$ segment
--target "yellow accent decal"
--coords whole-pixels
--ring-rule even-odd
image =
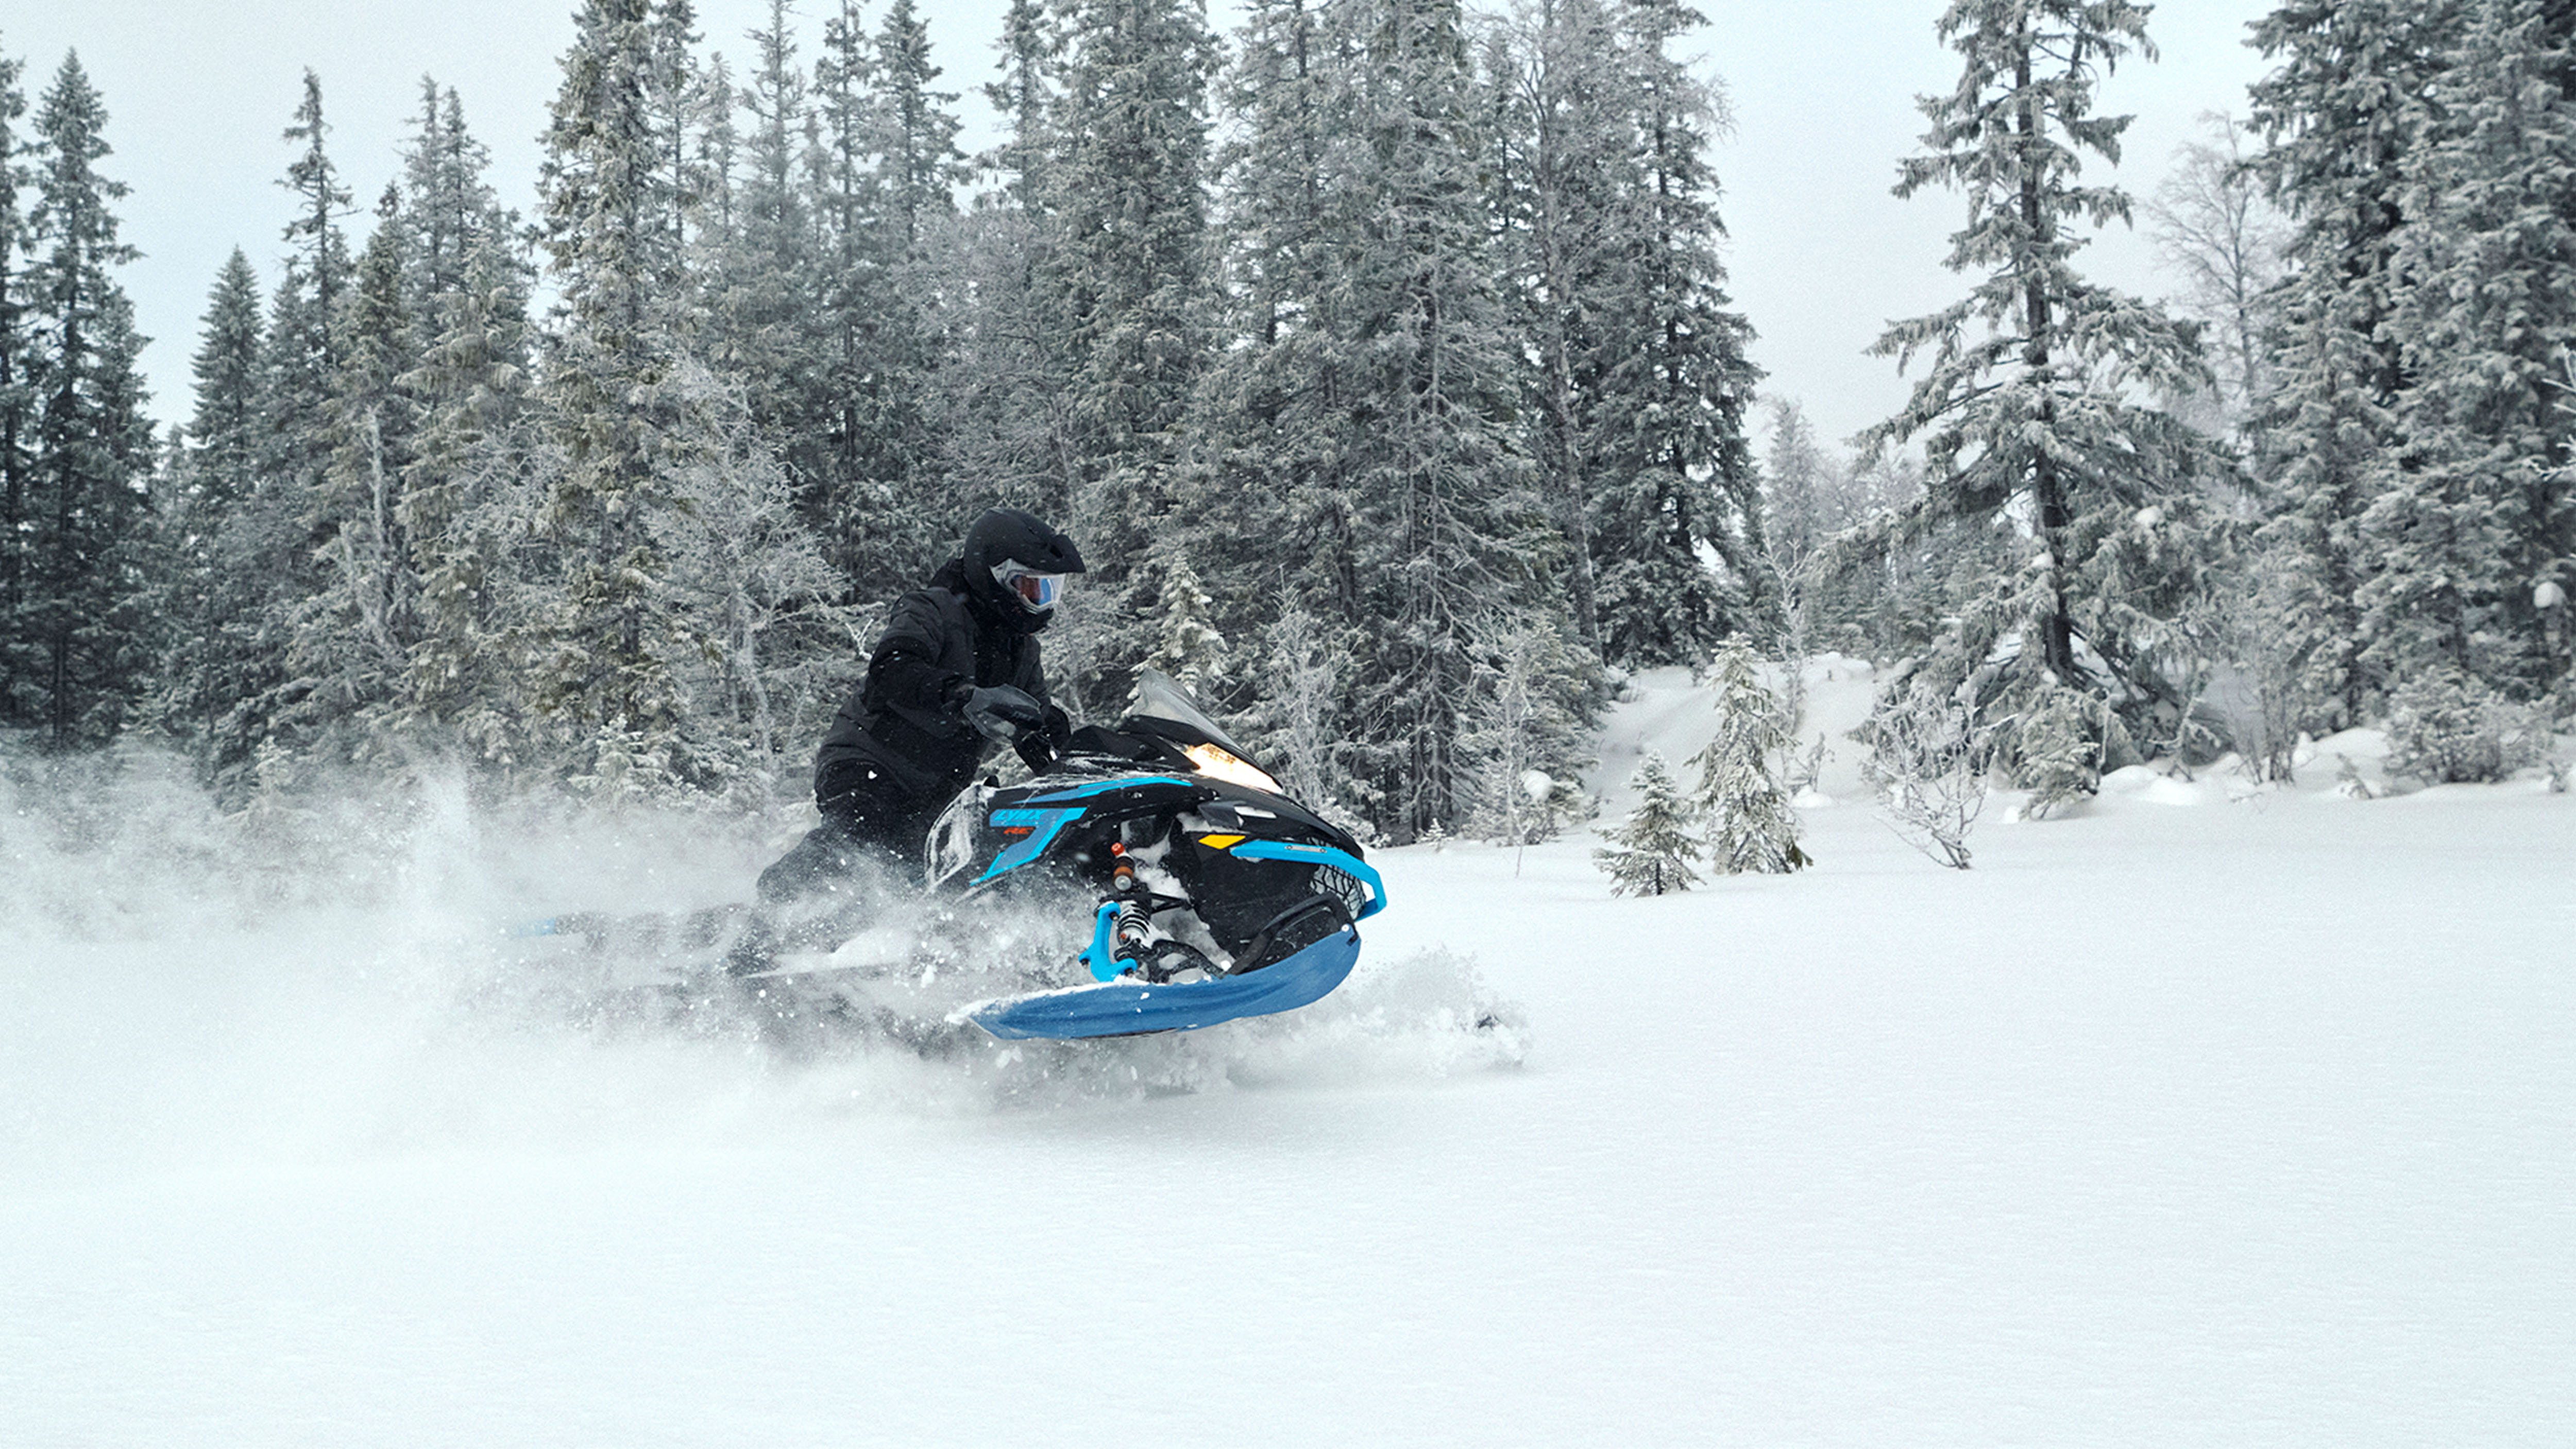
[[[1198,842],[1208,848],[1222,850],[1227,849],[1243,841],[1248,837],[1238,834],[1217,834],[1198,837]]]

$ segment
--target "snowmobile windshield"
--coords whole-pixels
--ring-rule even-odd
[[[1138,670],[1131,718],[1158,720],[1181,725],[1199,737],[1238,757],[1248,757],[1248,753],[1206,715],[1182,686],[1161,671],[1148,667]]]

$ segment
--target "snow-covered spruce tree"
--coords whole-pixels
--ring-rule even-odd
[[[826,65],[818,64],[818,103],[827,150],[821,214],[827,256],[828,402],[836,407],[830,516],[821,525],[861,598],[886,597],[934,565],[978,510],[941,482],[931,402],[941,381],[943,302],[959,290],[942,254],[958,223],[953,190],[966,176],[953,93],[939,91],[926,26],[909,0],[899,0],[887,13],[869,54],[859,54],[855,6],[844,7],[845,38],[827,25]]]
[[[1212,348],[1207,267],[1207,89],[1218,55],[1200,8],[1187,0],[1074,0],[1063,11],[1067,56],[1051,197],[1050,246],[1040,281],[1067,330],[1068,412],[1078,475],[1067,526],[1090,560],[1083,609],[1068,616],[1055,655],[1076,700],[1123,699],[1135,667],[1154,647],[1145,625],[1153,611],[1153,578],[1143,566],[1157,537],[1190,521],[1181,472],[1183,419]]]
[[[1791,572],[1800,572],[1847,520],[1846,483],[1835,460],[1826,453],[1798,400],[1774,397],[1770,402],[1771,441],[1763,459],[1766,541],[1776,559],[1791,561]]]
[[[1004,17],[1002,35],[996,47],[1002,54],[999,78],[982,88],[993,113],[1002,118],[1009,138],[978,163],[1001,181],[1005,197],[1020,210],[1034,214],[1045,210],[1052,192],[1050,158],[1054,148],[1054,115],[1061,96],[1060,45],[1055,25],[1043,0],[1011,0]]]
[[[1760,682],[1752,649],[1739,639],[1721,646],[1710,666],[1718,724],[1714,737],[1690,762],[1700,773],[1692,801],[1708,827],[1707,848],[1717,873],[1787,873],[1811,862],[1798,843],[1800,827],[1787,792],[1774,772],[1774,761],[1784,757],[1794,741],[1781,701]]]
[[[890,274],[879,175],[882,166],[876,54],[856,0],[842,0],[825,18],[811,88],[813,130],[804,161],[817,235],[812,312],[817,345],[822,456],[799,501],[804,516],[829,541],[827,557],[845,575],[844,593],[881,595],[901,576],[911,576],[910,550],[892,536],[914,461],[887,447],[914,432],[894,419],[921,417],[921,398],[912,378],[889,378],[878,338],[889,329],[909,330],[917,319]],[[712,222],[720,250],[734,244],[734,211],[728,202],[721,219]]]
[[[1457,820],[1474,791],[1477,760],[1461,748],[1462,710],[1473,694],[1474,644],[1511,614],[1563,608],[1549,582],[1558,574],[1558,534],[1545,520],[1510,425],[1517,350],[1500,308],[1476,159],[1486,151],[1476,121],[1463,11],[1451,0],[1363,0],[1353,9],[1352,58],[1336,103],[1350,130],[1333,182],[1355,226],[1338,235],[1340,315],[1353,364],[1345,378],[1346,477],[1355,497],[1352,620],[1366,634],[1353,687],[1355,754],[1399,839]]]
[[[348,759],[373,753],[360,717],[380,715],[397,699],[418,632],[419,582],[402,522],[418,407],[404,379],[416,362],[416,331],[404,297],[410,234],[391,185],[379,206],[377,229],[361,252],[338,326],[340,361],[333,387],[332,449],[318,488],[302,509],[314,532],[322,585],[312,596],[289,603],[294,703],[280,717],[306,753]]]
[[[69,54],[38,104],[33,127],[34,202],[26,219],[23,332],[32,429],[12,536],[0,541],[16,567],[15,594],[0,621],[0,723],[32,729],[43,747],[59,750],[104,743],[118,732],[140,697],[158,644],[138,610],[138,550],[149,543],[145,523],[153,445],[137,363],[142,341],[133,331],[131,305],[111,271],[137,255],[120,237],[113,204],[127,189],[96,169],[111,150],[105,139],[106,107],[75,54]]]
[[[2489,782],[2545,760],[2553,739],[2544,712],[2503,700],[2491,686],[2458,668],[2438,664],[2406,675],[2389,694],[2388,726],[2390,749],[2384,766],[2390,775],[2410,777],[2427,784]]]
[[[561,301],[540,390],[561,455],[545,510],[545,528],[561,562],[560,595],[527,629],[524,649],[533,705],[546,718],[567,776],[611,793],[650,793],[678,783],[679,703],[658,644],[672,635],[661,585],[669,562],[649,530],[652,517],[671,505],[672,380],[677,344],[670,309],[680,294],[679,194],[660,117],[654,15],[646,0],[588,0],[576,17],[576,38],[564,57],[540,177],[544,242]]]
[[[2576,432],[2560,405],[2560,368],[2576,342],[2576,94],[2576,11],[2540,0],[2474,0],[2430,90],[2424,128],[2403,163],[2391,328],[2399,343],[2406,382],[2392,408],[2403,444],[2379,458],[2378,485],[2359,526],[2370,574],[2361,591],[2366,665],[2398,687],[2438,679],[2437,693],[2467,692],[2472,714],[2481,691],[2528,702],[2568,679],[2568,652],[2548,634],[2534,594],[2542,584],[2576,585]]]
[[[1226,641],[1213,620],[1211,598],[1190,564],[1178,551],[1167,549],[1156,565],[1158,575],[1154,627],[1155,647],[1142,663],[1165,673],[1203,702],[1219,698],[1226,671]]]
[[[241,697],[242,689],[226,680],[234,666],[230,636],[243,625],[246,578],[225,559],[220,547],[235,511],[255,491],[261,446],[261,299],[258,279],[244,253],[236,246],[210,290],[199,346],[192,359],[196,404],[184,436],[180,484],[164,513],[165,556],[178,575],[160,583],[160,599],[171,629],[171,647],[156,672],[148,720],[157,731],[188,749],[201,751],[212,736],[221,700]]]
[[[2026,565],[1991,580],[1922,668],[1941,692],[1971,681],[2018,707],[2061,685],[2099,694],[2132,719],[2179,713],[2166,655],[2183,647],[2174,624],[2202,587],[2202,568],[2215,544],[2198,500],[2223,465],[2206,439],[2170,415],[2139,404],[2134,388],[2182,394],[2208,380],[2193,334],[2151,305],[2085,281],[2072,266],[2081,224],[2128,219],[2130,200],[2121,190],[2078,183],[2082,152],[2116,163],[2127,118],[2093,114],[2098,73],[2146,42],[2143,8],[2118,0],[1954,0],[1936,29],[1966,60],[1957,90],[1921,101],[1931,122],[1926,153],[1904,162],[1897,195],[1944,183],[1968,194],[1969,224],[1954,236],[1948,266],[1978,276],[1970,295],[1940,312],[1894,325],[1873,349],[1904,364],[1927,352],[1931,363],[1901,413],[1864,435],[1871,448],[1921,437],[1934,482],[1909,521],[1918,527],[1954,520],[1989,520],[2027,531]],[[2020,644],[2000,669],[1982,666],[2009,635]]]
[[[299,697],[291,663],[295,608],[321,591],[323,576],[308,506],[320,495],[331,452],[332,392],[340,368],[336,329],[352,270],[342,223],[351,199],[327,150],[328,127],[319,77],[308,70],[284,140],[299,147],[281,183],[294,197],[294,214],[282,233],[289,250],[283,275],[272,295],[262,341],[258,403],[262,415],[252,486],[231,506],[215,537],[223,667],[207,674],[198,707],[208,724],[200,762],[222,798],[237,804],[254,790],[254,766],[264,746],[281,770],[295,755],[282,733]]]
[[[406,289],[424,345],[439,327],[434,300],[462,292],[475,251],[496,228],[507,226],[487,179],[488,151],[467,129],[458,93],[423,77],[421,106],[413,135],[404,147],[403,204],[410,240]]]
[[[1804,713],[1804,663],[1833,631],[1827,608],[1838,582],[1829,543],[1843,521],[1845,482],[1840,468],[1824,453],[1798,402],[1776,398],[1771,405],[1772,439],[1763,470],[1766,562],[1779,590],[1780,650],[1787,715],[1793,727]]]
[[[504,766],[518,762],[527,747],[526,706],[518,660],[502,642],[511,621],[529,614],[536,526],[528,400],[533,381],[526,311],[533,270],[514,217],[501,211],[485,176],[489,154],[467,129],[458,95],[426,81],[415,134],[407,147],[403,186],[409,308],[415,345],[409,369],[394,380],[414,413],[393,516],[411,599],[401,675],[385,698],[362,711],[372,748],[408,759],[459,756]]]
[[[2366,642],[2358,595],[2370,571],[2359,523],[2374,494],[2380,457],[2396,434],[2392,406],[2405,381],[2399,343],[2392,326],[2396,235],[2402,220],[2403,168],[2424,123],[2425,96],[2460,7],[2449,0],[2293,0],[2256,22],[2254,39],[2277,68],[2252,87],[2252,121],[2269,143],[2256,159],[2272,199],[2295,220],[2287,251],[2288,277],[2273,299],[2279,319],[2269,403],[2256,417],[2257,470],[2272,498],[2258,542],[2298,584],[2273,627],[2285,636],[2303,682],[2302,725],[2320,733],[2364,722],[2377,683],[2361,657]]]
[[[1628,783],[1639,794],[1639,804],[1622,823],[1603,832],[1607,844],[1593,853],[1596,865],[1612,877],[1614,894],[1659,895],[1685,891],[1699,879],[1689,864],[1702,847],[1693,830],[1696,812],[1689,798],[1677,785],[1660,753],[1649,751]]]
[[[831,517],[835,408],[827,394],[830,343],[824,330],[835,318],[814,300],[826,294],[825,247],[806,164],[812,104],[785,0],[770,0],[766,24],[750,32],[758,57],[739,93],[750,115],[742,149],[747,168],[731,201],[731,223],[702,250],[706,318],[694,344],[712,364],[743,386],[754,417],[784,457],[805,519],[819,527]]]
[[[1239,637],[1265,630],[1283,604],[1342,655],[1345,687],[1319,710],[1279,668],[1248,675],[1244,714],[1257,721],[1297,718],[1339,737],[1303,758],[1332,770],[1326,793],[1403,839],[1469,816],[1489,787],[1488,758],[1468,742],[1481,701],[1480,643],[1522,625],[1571,633],[1554,579],[1565,550],[1529,486],[1511,420],[1518,382],[1512,333],[1495,285],[1480,148],[1489,146],[1458,8],[1415,0],[1285,1],[1256,8],[1226,94],[1245,121],[1224,153],[1236,336],[1200,397],[1198,497],[1228,522],[1203,534],[1223,622]]]
[[[19,127],[26,110],[22,61],[0,53],[0,622],[15,618],[26,602],[27,560],[22,542],[32,495],[35,392],[30,376],[33,354],[29,330],[27,284],[16,264],[28,244],[23,186],[26,155],[32,148]],[[0,675],[0,719],[15,719],[7,700],[15,688]]]
[[[1517,327],[1527,335],[1530,454],[1567,544],[1568,594],[1579,643],[1617,665],[1697,662],[1724,634],[1749,627],[1772,633],[1780,624],[1744,419],[1759,372],[1743,356],[1751,329],[1728,305],[1708,147],[1727,121],[1723,96],[1668,51],[1700,18],[1676,3],[1534,0],[1493,49],[1501,217]],[[1723,578],[1702,564],[1703,549],[1719,557]]]
[[[406,679],[393,706],[371,726],[382,735],[403,737],[406,751],[425,746],[502,766],[520,762],[527,738],[524,681],[506,641],[512,629],[536,612],[531,595],[545,592],[530,543],[538,532],[536,477],[530,465],[530,347],[526,315],[529,269],[512,239],[496,229],[472,239],[460,289],[431,298],[437,327],[414,370],[402,380],[422,409],[398,515],[419,591],[419,632],[408,651]]]
[[[963,125],[953,109],[958,94],[933,89],[943,70],[933,63],[927,25],[912,0],[893,0],[877,37],[875,113],[880,186],[891,252],[903,259],[920,259],[928,249],[934,224],[955,213],[955,187],[966,179],[967,167],[955,141]]]
[[[1346,668],[1336,668],[1333,691],[1319,699],[1310,692],[1322,656],[1346,663],[1358,641],[1358,500],[1347,449],[1349,399],[1360,352],[1342,286],[1343,245],[1359,223],[1350,213],[1348,136],[1337,127],[1359,37],[1350,30],[1352,7],[1315,0],[1255,0],[1237,37],[1238,56],[1219,92],[1235,121],[1216,157],[1225,200],[1218,238],[1226,263],[1223,323],[1235,342],[1215,358],[1192,411],[1199,498],[1226,521],[1192,540],[1222,627],[1265,640],[1263,667],[1245,672],[1238,707],[1252,733],[1279,740],[1271,748],[1297,764],[1318,798],[1356,803],[1361,793],[1344,771],[1348,756],[1330,744],[1356,725],[1346,711]]]
[[[2105,732],[2086,717],[2100,707],[2090,698],[2066,687],[2047,690],[2015,725],[2014,735],[2019,762],[2015,781],[2031,793],[2024,810],[2026,817],[2037,821],[2094,795],[2099,787],[2101,740]]]
[[[949,304],[940,319],[940,366],[930,375],[931,472],[948,513],[932,543],[947,549],[975,514],[990,506],[1020,507],[1054,520],[1069,520],[1083,471],[1075,441],[1072,330],[1055,277],[1058,115],[1064,103],[1065,57],[1060,20],[1041,0],[1014,0],[1004,17],[999,78],[982,91],[1006,129],[1006,139],[974,162],[990,187],[963,216],[933,220],[924,284]]]

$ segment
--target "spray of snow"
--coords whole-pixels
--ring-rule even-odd
[[[135,756],[112,768],[19,769],[0,798],[0,902],[13,1021],[0,1069],[0,1173],[238,1168],[247,1162],[320,1162],[463,1150],[563,1151],[644,1142],[733,1143],[852,1113],[942,1117],[1269,1085],[1330,1085],[1424,1079],[1518,1063],[1527,1046],[1523,1015],[1484,987],[1470,962],[1437,950],[1364,963],[1340,992],[1302,1013],[1193,1033],[1083,1044],[997,1043],[964,1026],[912,1041],[851,1024],[787,1033],[743,993],[678,1004],[647,991],[602,991],[508,937],[508,925],[565,909],[686,909],[741,897],[777,842],[766,830],[675,813],[598,815],[526,804],[477,808],[455,784],[402,798],[348,791],[334,807],[293,815],[224,816],[168,765]],[[987,951],[1055,944],[1039,922],[979,922]]]

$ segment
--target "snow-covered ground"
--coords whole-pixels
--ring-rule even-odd
[[[505,829],[433,800],[415,820],[363,822],[338,856],[250,872],[188,807],[122,805],[85,826],[116,853],[68,844],[19,789],[0,817],[0,1445],[1632,1444],[2532,1444],[2576,1443],[2576,799],[2527,781],[2358,802],[2333,793],[2334,752],[2369,761],[2375,741],[2352,736],[2282,792],[2133,773],[2069,819],[1977,826],[1972,872],[1936,869],[1875,821],[1842,745],[1807,818],[1814,870],[1615,900],[1579,838],[1518,852],[1468,844],[1380,853],[1393,898],[1345,991],[1300,1015],[1169,1038],[925,1060],[882,1047],[785,1054],[740,1031],[585,1027],[494,983],[497,924],[561,904],[691,905],[744,891],[762,848],[676,820]],[[1622,782],[1644,744],[1685,759],[1712,723],[1685,679],[1653,674],[1610,724],[1601,776]],[[1807,738],[1857,719],[1866,671],[1829,661]]]

